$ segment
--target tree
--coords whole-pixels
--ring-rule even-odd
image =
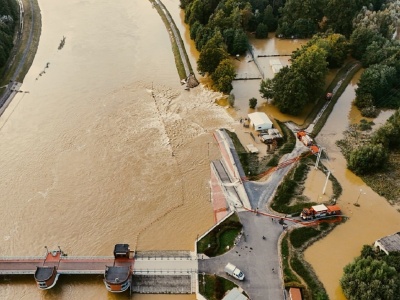
[[[303,37],[308,37],[316,32],[318,22],[322,19],[323,15],[322,8],[325,6],[322,4],[323,0],[305,0],[301,1],[295,0],[286,0],[285,5],[281,11],[282,15],[278,29],[283,25],[288,27],[287,31],[291,31],[295,35],[303,36],[303,34],[309,34]]]
[[[386,167],[388,160],[388,153],[387,149],[381,144],[366,144],[352,151],[351,151],[348,162],[348,168],[358,175],[367,174],[373,173],[381,170]]]
[[[316,45],[311,46],[306,48],[304,52],[294,60],[291,67],[295,73],[302,74],[306,85],[308,97],[309,98],[308,102],[314,102],[316,97],[320,94],[325,83],[325,76],[328,72],[327,65],[327,52],[321,48]]]
[[[234,54],[241,54],[245,53],[248,49],[248,39],[246,33],[241,29],[239,29],[235,31],[234,41],[233,44],[233,48],[232,50]]]
[[[367,1],[353,0],[328,0],[324,11],[327,18],[327,25],[333,32],[345,35],[346,37],[350,37],[353,30],[353,25],[352,21],[363,5],[368,5]]]
[[[307,82],[303,75],[294,71],[286,66],[281,69],[276,75],[273,80],[273,93],[274,97],[272,103],[283,113],[294,115],[299,115],[308,101],[309,100],[307,90]]]
[[[362,59],[363,56],[368,46],[375,41],[381,46],[385,43],[385,39],[375,30],[363,27],[357,27],[353,32],[350,37],[350,43],[351,53],[354,58],[358,59]]]
[[[398,109],[388,120],[385,124],[378,129],[371,137],[371,143],[377,144],[380,143],[385,147],[392,149],[396,149],[400,148],[400,109]]]
[[[212,79],[214,83],[214,86],[217,90],[227,94],[231,92],[233,88],[232,83],[232,82],[236,75],[234,67],[229,59],[223,59],[218,66],[215,71],[211,76]]]
[[[340,281],[341,286],[346,297],[350,300],[361,300],[359,299],[368,300],[394,300],[398,298],[397,296],[399,292],[399,276],[394,267],[389,266],[386,262],[379,260],[375,260],[370,257],[365,258],[358,258],[352,263],[351,263],[344,268],[344,274]]]
[[[260,90],[259,91],[262,97],[263,98],[267,99],[271,99],[275,96],[274,95],[273,89],[274,91],[273,82],[275,82],[271,79],[267,78],[267,79],[261,81],[260,88]]]
[[[200,53],[198,63],[197,61],[198,67],[198,71],[201,72],[212,74],[216,69],[219,66],[220,62],[229,57],[226,51],[222,48],[205,48],[207,49],[203,49]]]
[[[198,62],[198,70],[201,72],[212,74],[216,69],[222,60],[228,58],[228,54],[225,49],[225,45],[221,33],[217,31],[211,39],[207,43],[200,52],[199,58],[197,64]]]
[[[275,17],[273,13],[273,9],[271,5],[268,5],[264,11],[264,15],[263,18],[262,23],[266,24],[269,31],[272,32],[276,31],[276,30],[278,26],[278,21],[276,17]]]
[[[250,98],[249,101],[249,106],[251,109],[255,109],[255,108],[257,105],[257,99],[253,97],[254,98]]]
[[[261,23],[259,24],[258,25],[256,30],[255,37],[258,39],[263,39],[268,37],[268,28],[266,24]]]
[[[360,79],[356,93],[357,97],[366,94],[371,94],[373,98],[373,104],[378,107],[384,107],[385,105],[382,100],[384,100],[384,96],[391,90],[396,81],[396,69],[386,65],[381,64],[377,65],[373,65],[363,72]]]

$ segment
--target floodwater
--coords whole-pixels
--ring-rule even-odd
[[[360,113],[351,103],[355,96],[356,85],[362,70],[356,75],[336,104],[325,126],[316,139],[319,145],[323,146],[329,157],[329,161],[323,161],[326,167],[331,170],[333,175],[337,178],[343,189],[343,193],[337,201],[343,212],[349,219],[345,223],[338,226],[325,238],[317,242],[305,251],[305,259],[310,262],[319,278],[324,285],[331,299],[339,300],[346,299],[341,290],[339,281],[342,276],[344,267],[360,254],[363,245],[372,244],[381,237],[397,232],[400,226],[400,215],[395,208],[389,205],[385,199],[374,192],[357,176],[346,169],[346,162],[335,142],[343,137],[343,133],[349,125],[361,119]],[[381,114],[374,122],[382,125],[391,114],[390,110]],[[321,180],[316,182],[322,189]],[[357,201],[360,207],[353,206]]]
[[[219,153],[211,133],[217,128],[230,126],[232,118],[213,102],[222,95],[199,87],[188,92],[180,85],[167,31],[160,17],[149,1],[119,1],[117,6],[113,1],[78,0],[64,1],[40,0],[43,24],[39,48],[33,64],[21,88],[30,93],[18,94],[0,119],[1,202],[3,214],[0,223],[0,256],[30,256],[45,255],[44,245],[56,250],[58,245],[69,255],[103,256],[111,255],[115,243],[127,243],[137,250],[166,249],[193,250],[196,237],[206,231],[213,223],[209,186],[209,161],[218,157]],[[113,295],[106,291],[101,276],[82,277],[76,276],[62,276],[54,289],[47,291],[38,290],[31,275],[21,278],[6,277],[0,284],[0,299],[127,299],[129,295]],[[133,299],[195,299],[194,295],[177,296],[135,295]],[[61,50],[56,49],[64,35],[67,41]],[[178,12],[178,0],[174,7]]]
[[[187,92],[180,86],[168,34],[157,12],[147,0],[119,1],[117,6],[111,1],[78,0],[64,1],[38,0],[42,11],[43,26],[38,53],[21,89],[30,94],[19,94],[0,119],[1,201],[3,214],[0,223],[0,256],[44,255],[44,246],[54,249],[59,246],[70,255],[111,255],[115,243],[124,242],[139,250],[164,249],[193,250],[195,238],[211,226],[213,221],[209,187],[209,161],[220,156],[211,134],[215,128],[232,126],[232,118],[213,102],[222,95],[200,87]],[[344,188],[343,196],[337,201],[350,220],[336,229],[328,237],[312,246],[305,254],[326,287],[332,299],[342,299],[338,285],[343,266],[359,253],[362,245],[397,230],[400,222],[398,213],[364,185],[360,179],[345,170],[345,163],[334,143],[344,129],[355,87],[349,86],[317,140],[326,148],[330,158],[329,166]],[[87,278],[61,276],[58,286],[48,291],[38,291],[31,275],[20,278],[5,278],[0,284],[0,299],[127,299],[128,295],[114,295],[107,292],[99,275]],[[258,97],[259,80],[234,82],[237,114],[248,114],[248,98]],[[193,67],[198,54],[191,41],[177,0],[164,0],[180,30]],[[265,54],[285,53],[301,46],[305,41],[285,41],[270,39],[266,42],[254,41],[255,52]],[[195,296],[135,295],[133,299],[194,299]],[[279,119],[288,118],[266,103],[257,108]],[[262,58],[265,74],[271,71],[267,58]],[[62,51],[56,48],[64,35],[67,41]],[[359,208],[352,206],[360,188]],[[319,184],[325,180],[323,174],[316,174]],[[242,65],[252,66],[241,57]]]
[[[258,77],[263,78],[273,78],[274,75],[271,64],[271,60],[278,60],[283,67],[289,65],[290,54],[303,45],[309,40],[289,39],[282,39],[274,38],[273,33],[269,33],[270,38],[261,40],[250,36],[250,42],[252,46],[255,59],[255,62],[249,53],[240,57],[239,60],[233,60],[238,74],[242,78],[250,78],[246,80],[237,80],[233,81],[233,88],[232,92],[235,96],[235,104],[236,114],[234,115],[236,119],[247,117],[247,114],[256,111],[264,112],[272,119],[277,119],[283,122],[291,120],[300,124],[304,122],[307,112],[297,117],[285,115],[281,113],[265,99],[261,98],[259,91],[260,87],[261,79],[253,79]],[[249,108],[249,99],[253,97],[257,99],[257,106],[254,110]],[[265,55],[283,55],[272,57],[262,57]]]

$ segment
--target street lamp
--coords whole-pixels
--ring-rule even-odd
[[[355,203],[353,204],[358,207],[361,205],[358,203],[358,202],[362,193],[363,194],[365,195],[366,194],[362,192],[364,191],[360,188],[358,196]]]

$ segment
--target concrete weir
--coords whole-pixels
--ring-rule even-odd
[[[192,288],[192,275],[134,275],[132,279],[132,293],[151,294],[189,294],[193,293]]]
[[[154,294],[191,294],[196,292],[197,283],[198,263],[196,254],[194,252],[186,251],[137,251],[135,257],[135,264],[132,279],[132,283],[131,287],[133,293]]]

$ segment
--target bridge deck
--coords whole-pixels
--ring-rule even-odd
[[[38,266],[50,266],[57,265],[59,274],[104,274],[106,265],[110,266],[114,264],[114,257],[62,257],[58,260],[49,261],[41,257],[35,258],[14,258],[0,259],[0,275],[34,274]],[[133,264],[132,260],[126,263],[116,262],[116,265]]]

